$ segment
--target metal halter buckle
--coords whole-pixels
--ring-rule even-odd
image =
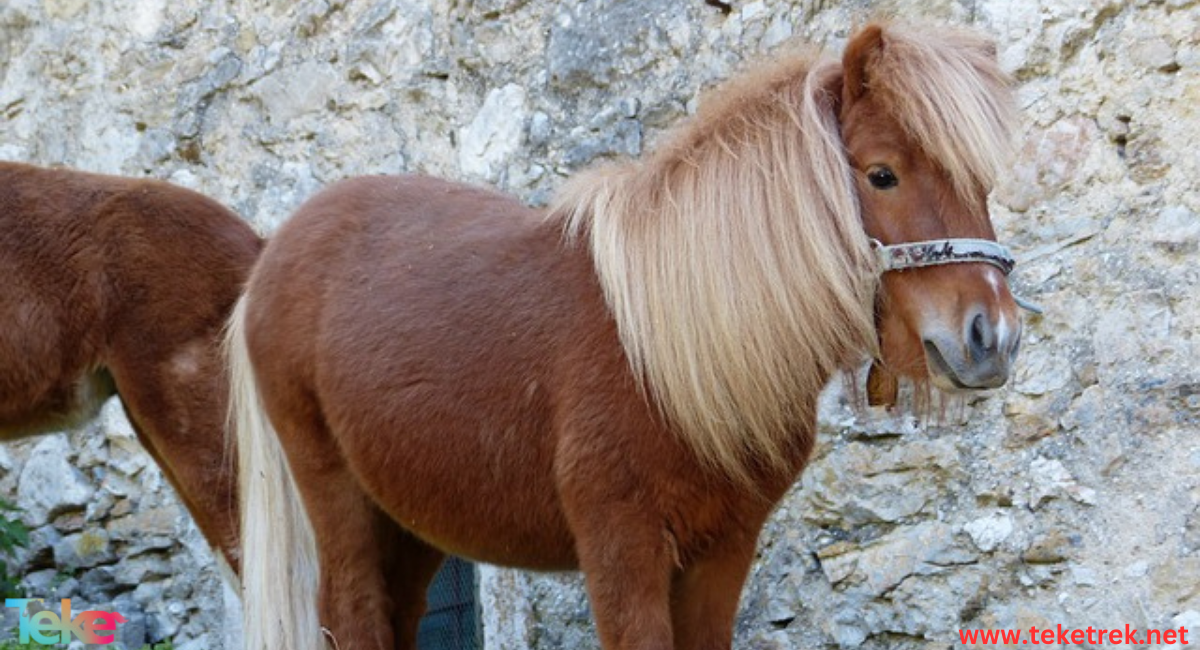
[[[875,253],[880,274],[891,271],[958,263],[985,263],[994,266],[1007,276],[1011,273],[1017,262],[1007,248],[993,241],[977,239],[945,239],[887,245],[872,237],[869,244]],[[1014,294],[1014,300],[1018,306],[1036,314],[1044,313],[1041,307]]]

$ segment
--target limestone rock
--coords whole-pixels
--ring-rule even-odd
[[[464,174],[494,182],[498,180],[503,165],[520,147],[524,131],[526,93],[524,88],[515,84],[510,84],[489,93],[483,105],[463,134],[459,154],[459,165]]]
[[[992,552],[1013,534],[1014,525],[1011,517],[1004,513],[998,512],[972,521],[966,524],[964,528],[977,548],[984,552]]]
[[[100,564],[113,562],[116,558],[106,531],[101,530],[89,530],[64,537],[54,548],[54,558],[57,565],[66,569],[90,568]]]
[[[603,87],[619,78],[635,74],[654,63],[670,42],[660,30],[660,20],[679,8],[666,0],[651,0],[647,2],[633,2],[629,0],[600,0],[593,4],[574,7],[564,4],[554,16],[548,46],[548,72],[551,83],[565,90],[579,85]]]
[[[33,525],[44,523],[54,516],[67,510],[83,508],[94,495],[95,489],[85,476],[68,461],[71,451],[65,435],[52,435],[41,439],[34,448],[22,470],[17,495],[17,504],[26,514]]]
[[[810,502],[804,516],[817,523],[843,522],[851,526],[873,523],[895,523],[918,514],[928,508],[937,497],[939,485],[949,472],[955,470],[958,461],[954,450],[942,441],[886,449],[864,443],[850,443],[811,465],[800,481]]]

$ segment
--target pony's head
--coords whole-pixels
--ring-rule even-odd
[[[870,25],[854,35],[844,53],[839,121],[848,158],[855,180],[864,230],[877,248],[916,242],[932,242],[922,254],[948,253],[936,264],[883,272],[876,307],[881,356],[873,369],[868,391],[874,404],[895,401],[895,376],[928,381],[949,393],[998,387],[1006,382],[1019,346],[1021,327],[1017,306],[1004,278],[1009,263],[1002,248],[990,244],[995,238],[985,197],[1008,159],[1014,114],[1007,78],[998,67],[993,46],[981,38],[952,30],[918,37],[891,26]],[[955,244],[975,252],[954,256]]]
[[[860,364],[864,354],[879,354],[873,378],[905,376],[953,390],[998,386],[1007,378],[1021,329],[1002,271],[1012,262],[995,242],[984,198],[1008,158],[1013,113],[1010,87],[984,40],[940,28],[913,31],[873,25],[857,33],[841,61],[816,60],[797,52],[729,81],[709,95],[694,118],[671,134],[644,160],[600,167],[580,174],[562,190],[553,209],[574,239],[586,236],[597,273],[634,376],[704,461],[733,477],[745,478],[753,465],[785,458],[796,433],[815,417],[816,396],[835,371]],[[890,267],[923,266],[879,274],[886,254],[910,258]],[[896,398],[874,388],[867,393],[875,404]]]

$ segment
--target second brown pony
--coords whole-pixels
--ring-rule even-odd
[[[206,538],[237,570],[239,543],[234,459],[225,447],[225,407],[228,388],[219,354],[219,335],[263,242],[246,223],[215,201],[185,189],[154,180],[125,178],[0,162],[0,316],[0,440],[66,429],[89,419],[112,394],[118,393],[139,439],[176,490]]]
[[[813,447],[818,393],[834,372],[876,354],[883,369],[956,390],[993,387],[1006,381],[1021,329],[1002,271],[986,263],[959,263],[879,274],[870,238],[884,245],[951,238],[995,240],[984,199],[1005,161],[1012,118],[1009,89],[989,44],[954,30],[871,26],[854,35],[840,62],[789,56],[729,83],[648,159],[592,170],[572,180],[548,215],[491,192],[428,178],[366,177],[338,184],[308,202],[270,241],[231,322],[229,342],[242,478],[247,649],[312,650],[323,645],[322,626],[343,650],[413,649],[425,589],[445,553],[538,570],[582,569],[602,645],[608,650],[729,649],[739,596],[766,517],[804,466]]]

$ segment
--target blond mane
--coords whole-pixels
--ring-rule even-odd
[[[752,467],[779,466],[796,434],[811,425],[815,398],[833,372],[875,352],[877,345],[873,306],[877,283],[871,252],[861,223],[854,180],[840,136],[837,111],[842,75],[840,63],[794,54],[724,85],[705,101],[697,116],[668,136],[664,145],[643,160],[605,166],[578,174],[560,193],[550,214],[563,220],[568,237],[585,238],[632,371],[678,432],[704,462],[738,481],[748,479]],[[946,79],[977,63],[968,53],[944,54],[941,47],[959,48],[958,42],[924,44],[915,38],[887,56],[915,60],[895,62],[889,74],[902,75],[879,87],[897,95],[897,105],[905,123],[955,176],[974,184],[993,177],[999,165],[986,154],[996,139],[987,133],[1002,112],[987,98],[948,98],[947,93],[987,94],[977,80]],[[985,114],[969,120],[962,112],[977,107]],[[928,98],[899,97],[901,87]],[[937,115],[947,105],[952,113]]]
[[[994,43],[973,32],[951,27],[939,27],[936,32],[889,26],[885,30],[885,54],[876,60],[871,70],[870,91],[882,99],[910,136],[945,169],[959,194],[968,200],[983,199],[1011,160],[1017,114],[1010,89],[1011,79],[997,64]]]

